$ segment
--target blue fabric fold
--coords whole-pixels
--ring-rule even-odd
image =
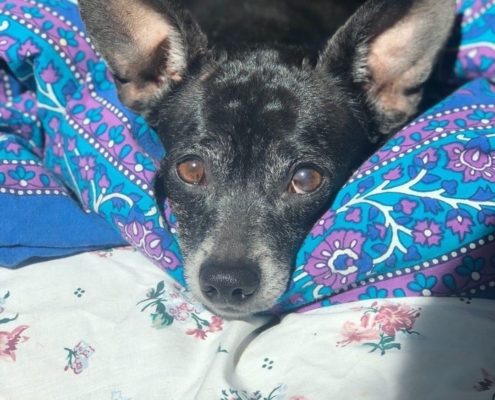
[[[61,195],[49,195],[34,197],[23,197],[15,195],[6,195],[1,197],[0,218],[3,226],[0,230],[0,266],[12,268],[25,264],[32,259],[36,260],[59,257],[109,246],[118,246],[126,244],[121,235],[97,214],[84,212],[76,202],[69,197]]]
[[[130,243],[187,288],[181,254],[175,235],[175,218],[165,203],[165,215],[161,215],[153,193],[154,177],[164,151],[154,131],[140,118],[121,105],[105,63],[98,57],[86,36],[75,4],[67,0],[0,0],[0,117],[0,265],[11,267],[23,265],[30,259],[57,257],[87,250]],[[457,55],[454,74],[445,76],[449,83],[466,84],[402,130],[360,167],[336,197],[335,202],[316,224],[301,249],[287,291],[272,311],[279,313],[369,298],[416,296],[466,296],[495,297],[495,87],[491,80],[495,75],[495,32],[488,22],[495,11],[485,0],[459,2],[461,48],[448,49]]]

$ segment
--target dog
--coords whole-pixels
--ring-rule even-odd
[[[192,292],[210,310],[226,318],[242,318],[271,309],[287,288],[297,250],[317,219],[330,205],[333,197],[349,176],[384,139],[403,125],[417,113],[424,86],[450,34],[455,15],[455,0],[310,0],[79,0],[81,14],[94,45],[106,61],[115,79],[120,99],[129,108],[142,115],[158,133],[167,151],[156,181],[157,192],[167,197],[177,218],[179,242],[185,258],[185,274]]]

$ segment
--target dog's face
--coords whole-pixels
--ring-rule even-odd
[[[106,58],[115,76],[123,102],[146,117],[159,133],[167,150],[157,184],[167,197],[178,219],[180,243],[185,257],[186,276],[193,293],[212,310],[224,316],[235,318],[266,310],[273,306],[286,289],[298,248],[316,220],[330,203],[336,192],[378,141],[413,115],[421,96],[421,86],[428,76],[437,55],[448,35],[454,16],[452,0],[374,1],[367,2],[328,43],[315,66],[296,62],[278,50],[254,50],[221,56],[208,49],[206,37],[188,14],[163,0],[80,0],[82,15],[99,50]]]
[[[263,51],[245,54],[243,58],[225,61],[206,77],[191,81],[169,99],[169,103],[165,108],[160,105],[152,113],[159,116],[158,132],[168,132],[164,136],[168,154],[162,165],[163,186],[179,222],[180,242],[186,258],[185,265],[190,287],[210,307],[223,315],[236,316],[264,310],[271,306],[285,290],[298,247],[333,195],[370,147],[359,114],[338,82],[281,62],[276,52]]]

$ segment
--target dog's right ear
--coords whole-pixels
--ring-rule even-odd
[[[422,87],[429,76],[438,57],[451,32],[456,13],[455,0],[367,0],[338,32],[329,41],[319,60],[318,68],[350,84],[365,99],[379,133],[385,135],[391,133],[416,114],[422,95]],[[380,139],[376,135],[373,140]]]
[[[207,39],[191,16],[167,0],[79,0],[81,15],[94,45],[106,60],[115,79],[121,101],[135,111],[146,114],[155,99],[167,92],[175,84],[183,80],[188,68],[192,63],[200,60],[207,53]]]

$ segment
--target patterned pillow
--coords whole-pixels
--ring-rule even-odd
[[[366,298],[443,295],[493,295],[495,284],[494,232],[495,224],[495,87],[488,78],[494,74],[495,44],[494,22],[495,9],[489,1],[466,1],[459,4],[463,42],[454,74],[449,81],[474,79],[401,131],[361,167],[341,191],[330,209],[317,223],[301,249],[290,286],[274,311],[278,312],[315,307]],[[70,0],[1,0],[0,5],[0,55],[8,67],[3,69],[0,90],[0,121],[3,133],[0,138],[0,207],[13,196],[28,198],[25,208],[42,198],[50,202],[77,200],[87,212],[104,218],[130,242],[155,261],[181,284],[185,285],[179,250],[174,235],[174,218],[167,207],[165,223],[153,198],[152,182],[157,166],[154,161],[163,155],[154,133],[138,118],[119,103],[104,63],[98,58],[85,34],[75,5]],[[22,237],[28,226],[18,226],[13,236]],[[63,228],[44,223],[45,229]]]

